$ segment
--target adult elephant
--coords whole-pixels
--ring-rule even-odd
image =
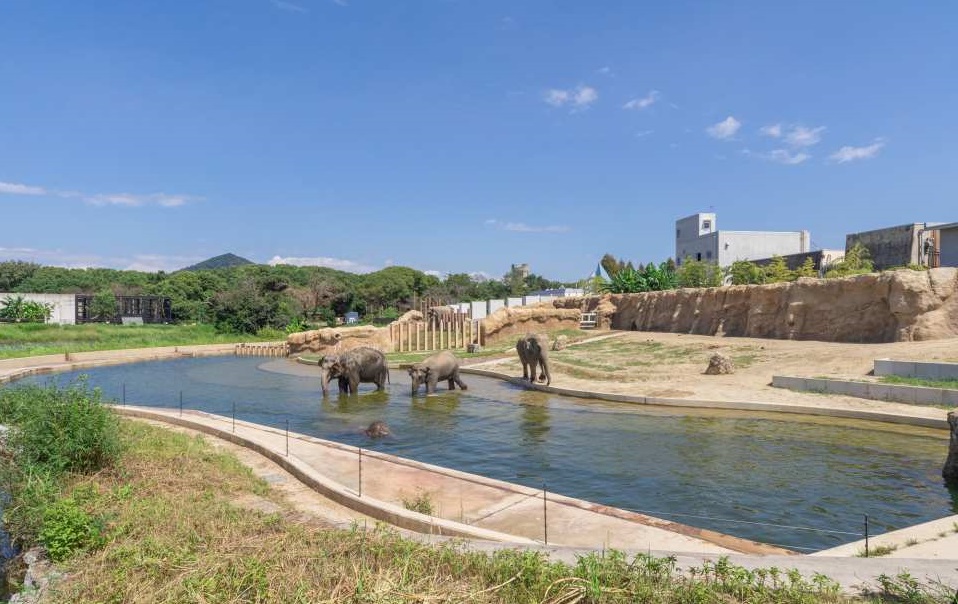
[[[389,378],[385,356],[381,351],[368,347],[357,347],[339,355],[323,357],[319,364],[322,389],[324,397],[329,395],[329,382],[333,379],[338,379],[340,393],[357,393],[359,383],[375,383],[378,390],[383,390]]]
[[[412,385],[411,395],[416,394],[421,384],[426,383],[426,393],[430,394],[434,392],[439,381],[447,380],[450,391],[457,385],[463,390],[468,389],[459,376],[460,363],[457,357],[449,351],[443,351],[429,357],[418,363],[413,364],[408,370]]]
[[[547,386],[551,383],[551,376],[548,357],[549,341],[547,335],[530,333],[517,340],[516,349],[523,367],[523,377],[533,383],[544,380]],[[537,369],[542,370],[537,380],[536,375]]]

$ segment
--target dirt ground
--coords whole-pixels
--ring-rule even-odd
[[[874,344],[843,343],[739,338],[651,332],[608,332],[570,345],[562,351],[550,352],[553,387],[631,395],[723,401],[747,401],[870,409],[915,409],[914,405],[880,402],[842,396],[795,392],[771,386],[772,375],[781,375],[869,380],[875,359],[958,361],[958,339]],[[734,359],[737,369],[732,375],[704,375],[710,355],[722,352]],[[478,364],[480,367],[519,376],[522,370],[517,358],[513,355],[507,358]]]

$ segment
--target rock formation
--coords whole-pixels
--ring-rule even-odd
[[[500,309],[486,317],[483,322],[483,340],[486,345],[529,333],[547,332],[565,328],[578,328],[581,311],[577,308],[557,308],[553,303],[548,302],[535,305],[518,307],[508,307]],[[582,298],[574,298],[580,302]]]
[[[731,374],[735,372],[735,367],[732,358],[726,355],[719,353],[715,353],[710,357],[708,366],[704,374],[713,375]]]
[[[671,332],[768,338],[873,343],[958,337],[958,268],[939,268],[926,271],[903,270],[826,280],[805,278],[789,283],[674,290],[637,294],[617,294],[604,296],[594,303],[601,318],[606,301],[615,309],[611,314],[612,329]]]
[[[565,335],[558,335],[555,340],[552,346],[552,351],[561,351],[567,346],[568,342],[568,337]]]

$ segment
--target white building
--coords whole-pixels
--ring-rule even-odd
[[[810,239],[808,230],[787,232],[745,231],[721,231],[717,229],[715,213],[698,213],[676,221],[675,258],[676,264],[680,264],[686,258],[713,263],[723,267],[740,260],[751,260],[808,252]]]

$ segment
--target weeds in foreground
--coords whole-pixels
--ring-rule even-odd
[[[408,498],[404,497],[400,498],[405,509],[413,511],[430,516],[434,514],[435,508],[429,492],[420,489],[415,496]]]

